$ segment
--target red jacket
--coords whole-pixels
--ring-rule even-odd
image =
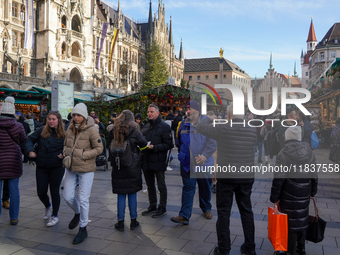
[[[22,154],[20,145],[24,143],[26,138],[25,132],[23,127],[21,123],[16,122],[15,118],[11,118],[6,116],[0,116],[0,179],[10,179],[17,178],[21,176],[23,171]]]

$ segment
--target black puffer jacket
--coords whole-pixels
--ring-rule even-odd
[[[237,170],[234,172],[217,172],[216,175],[219,181],[226,183],[239,184],[252,184],[254,181],[254,173],[248,172],[241,172],[241,167],[254,166],[254,153],[255,145],[257,142],[257,132],[255,127],[244,126],[239,124],[231,127],[229,123],[225,124],[219,124],[214,126],[208,123],[210,119],[208,117],[197,123],[196,130],[205,136],[213,139],[217,141],[217,166],[223,167],[234,166]],[[233,122],[242,123],[243,119],[233,119]]]
[[[155,146],[152,150],[148,149],[143,150],[143,163],[142,167],[144,171],[150,170],[155,171],[166,171],[167,152],[173,147],[173,141],[170,126],[164,122],[163,122],[159,116],[156,120],[149,120],[147,124],[143,126],[142,132],[147,141],[151,141],[151,144]]]
[[[299,170],[293,178],[287,178],[288,173],[280,173],[282,172],[275,173],[272,185],[270,200],[271,202],[275,203],[280,200],[279,205],[282,212],[288,214],[288,226],[290,232],[298,232],[306,230],[308,227],[308,212],[310,200],[310,196],[314,197],[317,192],[317,173],[313,174],[314,178],[310,178],[312,173],[307,173],[303,171],[300,174]],[[295,140],[290,140],[285,143],[283,148],[277,157],[276,166],[282,165],[285,166],[296,165],[298,170],[298,165],[311,164],[315,164],[315,156],[308,143],[302,142]]]
[[[133,194],[137,192],[142,189],[141,163],[139,156],[139,149],[137,145],[141,148],[145,147],[147,144],[147,142],[140,131],[130,127],[129,132],[128,139],[130,143],[132,154],[132,164],[128,167],[121,167],[119,171],[113,158],[111,161],[112,169],[112,189],[113,193],[120,194]]]
[[[59,167],[62,167],[62,160],[57,157],[58,155],[63,153],[64,139],[57,139],[56,137],[57,135],[55,130],[53,127],[51,136],[46,138],[41,137],[41,134],[44,128],[40,128],[28,137],[25,144],[25,151],[28,156],[30,151],[36,152],[37,155],[36,159],[35,159],[37,166],[47,169],[51,169]],[[38,141],[37,151],[35,151],[34,146]]]

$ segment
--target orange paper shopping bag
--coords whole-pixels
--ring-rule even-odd
[[[287,251],[288,241],[288,219],[287,214],[281,213],[278,208],[275,204],[274,208],[270,207],[268,207],[268,237],[271,242],[273,246],[275,251]]]

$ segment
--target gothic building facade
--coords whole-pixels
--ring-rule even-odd
[[[253,104],[256,109],[262,110],[266,110],[271,108],[273,101],[273,88],[277,88],[278,104],[277,108],[279,111],[280,107],[281,97],[281,88],[286,87],[302,87],[300,80],[298,77],[295,64],[294,75],[289,75],[282,74],[277,72],[273,66],[272,56],[271,54],[269,68],[265,75],[263,79],[258,79],[260,80],[255,79],[252,83],[253,91]],[[287,96],[291,98],[298,97],[300,96],[296,94],[291,94]]]
[[[111,7],[97,0],[66,0],[34,1],[34,49],[24,49],[25,27],[26,7],[23,1],[13,0],[0,0],[0,67],[0,87],[15,89],[30,90],[33,86],[44,87],[51,87],[51,80],[61,80],[74,82],[76,91],[90,91],[94,93],[101,93],[105,91],[114,94],[130,93],[141,87],[145,66],[145,52],[153,39],[158,43],[165,58],[170,77],[178,87],[183,76],[184,64],[183,48],[181,43],[179,58],[175,57],[175,48],[173,41],[172,21],[170,17],[170,24],[166,23],[165,5],[159,0],[157,14],[153,14],[150,1],[148,22],[136,22],[122,13],[119,0],[116,8]],[[118,32],[119,30],[112,57],[110,62],[110,50],[116,28]],[[107,23],[107,34],[102,39],[104,24]]]

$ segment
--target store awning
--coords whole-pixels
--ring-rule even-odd
[[[321,81],[322,81],[324,77],[330,75],[330,74],[332,71],[340,66],[340,58],[336,58],[326,69],[320,76],[309,88],[308,87],[309,91],[311,91],[315,88],[319,86]]]
[[[91,101],[91,99],[93,96],[94,95],[90,92],[84,92],[74,91],[74,100],[80,102],[87,101]],[[49,94],[51,94],[51,87],[42,88],[34,87],[32,88],[38,91]]]
[[[15,100],[15,104],[28,104],[35,105],[39,104],[42,100],[31,99],[27,99],[17,98]]]

